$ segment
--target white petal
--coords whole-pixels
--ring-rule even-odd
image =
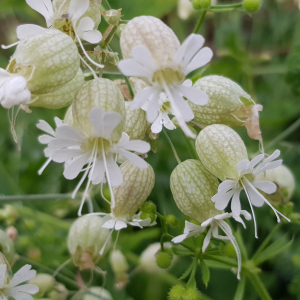
[[[26,0],[26,2],[30,7],[38,12],[42,15],[43,15],[46,21],[47,25],[47,27],[50,27],[53,23],[53,17],[54,15],[53,8],[51,0]]]
[[[127,151],[123,149],[119,149],[118,152],[120,154],[127,158],[130,161],[136,166],[140,168],[141,169],[146,169],[148,167],[148,163],[143,159],[137,155],[128,151]]]
[[[32,266],[27,264],[27,265],[24,266],[19,270],[15,274],[12,279],[9,285],[10,287],[14,287],[21,283],[29,280],[35,277],[36,275],[36,271],[31,269]]]
[[[184,86],[188,87],[192,87],[193,85],[193,84],[192,80],[188,79],[187,79],[181,84]]]
[[[16,29],[18,39],[22,41],[35,35],[42,34],[48,30],[44,28],[37,25],[31,24],[25,24],[17,27],[17,31]]]
[[[54,138],[54,137],[47,135],[42,135],[38,137],[39,142],[42,144],[49,144]]]
[[[147,109],[147,115],[146,113],[147,119],[147,120],[149,123],[153,123],[156,119],[158,117],[159,109],[159,102],[158,93],[156,97],[152,95],[151,97],[152,99]]]
[[[224,192],[224,193],[230,190],[231,189],[236,188],[237,184],[238,184],[237,181],[231,180],[226,180],[224,181],[220,184],[218,188],[218,192],[220,193]]]
[[[85,32],[93,30],[95,25],[94,21],[89,17],[85,17],[81,19],[77,27],[77,29],[76,27],[78,33],[81,32]]]
[[[58,127],[64,125],[63,121],[57,117],[54,118],[55,122],[57,128]]]
[[[141,154],[144,154],[150,151],[151,147],[149,143],[144,141],[138,140],[132,140],[125,143],[121,143],[117,144],[122,148],[129,151],[134,151]]]
[[[237,168],[241,174],[244,174],[246,170],[247,172],[249,164],[250,163],[248,159],[246,159],[241,161],[237,164]]]
[[[127,224],[125,222],[117,220],[115,226],[115,230],[117,230],[117,231],[127,227]]]
[[[234,190],[232,190],[225,193],[220,193],[216,194],[211,200],[216,203],[215,204],[216,209],[221,210],[225,209],[227,206],[234,193]]]
[[[206,229],[204,228],[199,225],[197,225],[193,223],[186,221],[185,222],[184,234],[185,233],[198,232],[195,234],[198,234],[204,231]]]
[[[241,215],[243,215],[244,216],[246,220],[251,220],[252,218],[250,213],[249,213],[245,210],[241,210]]]
[[[120,186],[123,182],[123,176],[119,167],[113,158],[112,154],[111,156],[107,156],[106,159],[107,164],[109,179],[110,177],[111,186],[114,187]]]
[[[103,160],[98,158],[96,161],[93,174],[92,179],[91,178],[93,184],[95,185],[99,184],[103,182],[105,178],[105,169]]]
[[[190,62],[195,55],[202,47],[205,41],[205,40],[202,35],[196,34],[190,34],[182,44],[178,50],[174,58],[174,60],[177,64],[181,64],[185,68]]]
[[[23,285],[19,285],[21,286],[14,287],[14,291],[18,292],[22,292],[30,294],[36,294],[39,290],[38,286],[37,286],[34,284],[25,284]]]
[[[83,143],[82,142],[81,140],[69,139],[59,138],[61,139],[56,138],[52,140],[51,140],[48,146],[53,149],[59,149],[67,147],[79,146]]]
[[[57,138],[68,139],[79,140],[83,140],[85,137],[79,132],[71,126],[69,125],[64,125],[57,127],[57,128],[55,132]]]
[[[58,163],[62,163],[75,157],[77,157],[84,154],[84,152],[80,149],[57,149],[59,150],[55,150],[51,156],[52,160]]]
[[[132,56],[135,61],[146,69],[152,72],[154,72],[158,69],[157,68],[155,65],[150,52],[147,47],[143,46],[144,45],[140,45],[135,47],[134,47],[132,51]]]
[[[233,196],[232,199],[231,206],[231,210],[234,215],[239,216],[241,212],[240,194],[241,189],[239,189],[235,191]]]
[[[162,114],[163,113],[159,112],[158,116],[151,126],[151,131],[154,133],[160,133],[162,130],[163,125]]]
[[[205,47],[198,52],[189,64],[185,70],[184,73],[186,75],[195,70],[204,66],[208,63],[209,63],[213,56],[213,53],[211,49],[207,47]]]
[[[73,24],[73,26],[76,26],[77,22],[81,17],[87,10],[89,7],[89,0],[71,0],[71,1],[68,12],[71,17]]]
[[[249,197],[249,201],[251,201],[251,202],[254,206],[259,207],[263,206],[263,205],[265,201],[264,197],[257,191],[255,189],[252,184],[246,182],[245,184],[245,188],[247,192]]]
[[[214,220],[214,217],[208,219],[202,223],[201,224],[202,227],[206,227],[210,225]]]
[[[150,103],[148,103],[147,102],[149,98],[150,99],[153,94],[158,96],[159,91],[158,93],[157,89],[156,89],[152,87],[148,87],[139,91],[138,92],[131,103],[131,107],[135,109],[141,108],[143,106],[147,103],[147,107],[147,108],[143,109],[147,111],[147,109]]]
[[[264,158],[264,154],[259,154],[261,155],[258,155],[252,159],[248,167],[250,170],[254,170],[252,169]]]
[[[82,39],[92,44],[95,44],[100,43],[101,39],[102,41],[102,34],[97,30],[91,30],[93,31],[84,32],[78,36]]]
[[[265,181],[255,181],[251,184],[253,184],[253,186],[268,194],[272,194],[273,193],[277,190],[277,186],[273,182]]]
[[[263,166],[259,166],[259,173],[276,168],[282,164],[282,160],[280,159],[281,160],[277,160],[273,162],[267,164],[262,167]],[[255,170],[254,174],[258,174],[258,172]]]
[[[198,105],[205,105],[208,103],[209,99],[208,95],[205,92],[192,87],[187,87],[183,85],[179,86],[179,92],[190,101],[195,104]]]
[[[169,114],[164,113],[163,116],[163,123],[164,127],[168,129],[168,130],[172,130],[176,129],[176,127],[170,119],[168,115]]]
[[[212,228],[210,228],[205,237],[204,242],[203,240],[202,252],[206,252],[205,251],[207,248],[210,242],[212,233]]]
[[[96,136],[105,138],[106,139],[110,140],[110,136],[113,130],[117,127],[120,122],[122,118],[123,117],[119,114],[115,112],[107,112],[105,111],[101,108],[95,108],[90,111],[89,115],[89,119],[93,127]]]
[[[74,159],[69,165],[65,166],[65,169],[63,174],[65,178],[71,180],[75,178],[76,178],[83,168],[89,161],[91,154],[92,153],[86,153]]]
[[[43,120],[39,120],[39,124],[38,122],[37,127],[38,128],[43,131],[53,136],[55,136],[55,133],[53,129],[47,122]]]
[[[188,239],[188,234],[184,234],[180,235],[176,237],[174,237],[171,241],[176,244],[179,243],[180,243],[186,239],[187,237]]]
[[[2,68],[0,68],[0,80],[5,80],[13,76],[13,75],[8,72]]]
[[[14,298],[16,300],[34,300],[32,296],[28,294],[20,292],[11,291],[11,292],[10,296]],[[8,298],[3,298],[6,299]]]
[[[180,114],[185,122],[187,122],[191,121],[194,117],[194,116],[193,112],[187,101],[182,98],[182,97],[176,89],[173,89],[171,90],[174,101],[174,103],[176,107],[176,109],[172,107],[173,111],[174,109],[174,114],[178,120],[178,114],[177,109],[180,113]]]
[[[101,226],[101,227],[109,229],[114,229],[116,222],[116,220],[115,219],[111,219],[107,221]]]
[[[128,60],[123,60],[119,62],[118,67],[121,73],[129,77],[131,76],[136,77],[143,77],[147,78],[152,79],[153,74],[154,73],[139,64],[133,59],[126,59]]]

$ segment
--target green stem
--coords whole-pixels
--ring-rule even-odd
[[[262,300],[272,300],[272,299],[264,285],[257,273],[248,273],[247,275],[256,291]]]
[[[64,193],[66,194],[43,194],[29,195],[25,195],[7,196],[0,196],[0,202],[16,202],[20,201],[45,200],[49,200],[62,199],[71,198],[73,194],[69,193]]]
[[[193,265],[190,277],[188,281],[186,286],[189,287],[190,287],[195,279],[195,277],[197,269],[198,263],[198,259],[199,253],[197,253],[194,259],[193,264]]]
[[[202,24],[204,19],[207,12],[205,9],[203,12],[201,12],[200,16],[196,25],[194,29],[193,33],[197,33],[199,30]]]
[[[117,26],[114,26],[104,41],[100,42],[102,43],[100,44],[102,49],[106,48],[111,41],[117,29]]]
[[[228,4],[216,5],[210,6],[210,9],[216,9],[227,8],[225,9],[232,8],[239,8],[243,6],[243,3],[237,3],[233,4]]]
[[[185,135],[182,130],[181,132],[185,139],[186,143],[185,143],[188,149],[189,153],[193,159],[199,160],[199,158],[197,152],[196,152],[194,144],[195,144],[195,141],[193,140],[188,139],[186,135]]]
[[[109,3],[108,0],[105,0],[103,1],[103,4],[107,10],[111,10],[111,7]],[[104,5],[105,4],[105,5]]]
[[[273,237],[277,232],[281,226],[282,224],[282,222],[281,222],[277,224],[265,239],[261,245],[259,247],[256,252],[253,256],[251,260],[254,261],[258,256],[265,248],[271,240]]]
[[[163,128],[163,132],[166,137],[168,142],[169,142],[170,145],[176,160],[177,160],[177,163],[180,164],[181,162],[181,161],[172,142],[170,138],[164,129]]]
[[[134,93],[131,85],[129,80],[127,76],[124,76],[125,81],[128,88],[130,94],[133,100],[134,96]]]

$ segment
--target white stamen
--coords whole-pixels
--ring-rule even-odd
[[[1,48],[4,49],[9,49],[19,44],[21,42],[19,41],[12,44],[8,45],[1,45]]]
[[[38,173],[38,175],[41,175],[45,169],[49,164],[52,160],[51,157],[50,157],[39,170]]]
[[[114,228],[113,228],[107,238],[104,244],[99,253],[100,255],[104,255],[103,254],[108,242],[109,241],[112,234],[114,230]]]
[[[81,56],[80,54],[79,56],[80,58],[84,65],[85,64],[91,72],[95,80],[96,79],[98,78],[95,72],[91,67],[92,66],[89,66]]]

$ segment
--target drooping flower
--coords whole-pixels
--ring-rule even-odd
[[[150,218],[145,219],[141,219],[141,213],[135,214],[142,204],[146,201],[154,186],[155,176],[153,168],[148,163],[145,168],[142,169],[129,160],[126,160],[120,167],[120,171],[123,178],[123,183],[117,187],[113,188],[112,194],[114,195],[114,206],[111,205],[111,213],[108,214],[104,213],[94,213],[89,215],[106,215],[103,219],[104,223],[101,227],[111,229],[111,235],[114,230],[119,231],[129,225],[142,228],[145,226],[151,226],[156,224],[155,220],[151,220]],[[106,243],[100,253],[101,254],[105,250]]]
[[[97,184],[101,183],[105,181],[105,174],[110,188],[121,185],[123,181],[123,176],[115,160],[115,154],[121,154],[140,168],[147,168],[147,164],[141,157],[129,151],[134,151],[140,154],[144,154],[150,150],[150,146],[147,142],[136,140],[130,141],[128,135],[123,133],[121,140],[118,142],[112,142],[111,137],[113,130],[117,127],[121,120],[121,115],[114,112],[107,112],[100,108],[93,108],[89,114],[89,120],[94,132],[93,137],[85,137],[82,133],[71,126],[66,124],[57,127],[53,136],[49,141],[46,151],[46,155],[54,161],[60,163],[68,162],[65,166],[64,175],[66,179],[73,179],[77,177],[81,171],[85,172],[73,193],[74,198],[84,180],[88,177],[88,182],[79,211],[79,215],[81,215],[81,211],[90,183]],[[114,207],[114,198],[112,194],[112,207]]]
[[[172,172],[170,181],[172,194],[179,209],[188,216],[199,223],[199,225],[187,222],[183,234],[171,240],[175,243],[180,243],[186,238],[200,234],[209,226],[211,226],[205,238],[202,251],[205,251],[209,243],[212,236],[217,238],[230,240],[235,247],[238,259],[238,278],[240,277],[241,263],[241,254],[237,243],[233,235],[230,227],[223,219],[232,217],[239,222],[245,227],[242,217],[227,213],[221,213],[214,206],[214,204],[211,200],[212,195],[216,193],[218,185],[218,179],[207,170],[199,160],[187,160],[177,165],[178,166]],[[219,236],[218,231],[219,226],[223,230],[227,237]],[[245,216],[246,220],[252,218],[247,212],[243,211],[240,213]]]
[[[133,108],[141,108],[148,100],[147,116],[148,122],[152,123],[156,120],[160,110],[159,99],[159,95],[163,92],[167,95],[172,111],[186,135],[195,138],[195,136],[185,123],[192,120],[194,115],[185,98],[197,105],[205,105],[208,101],[208,97],[205,92],[183,85],[182,84],[188,74],[193,71],[207,64],[211,59],[213,54],[211,50],[207,47],[202,48],[205,40],[201,35],[191,34],[183,43],[180,47],[173,46],[176,52],[169,53],[166,60],[166,54],[161,54],[166,51],[165,42],[160,45],[150,47],[147,38],[153,40],[160,39],[156,35],[156,30],[148,30],[152,25],[156,28],[157,22],[161,22],[160,26],[169,28],[156,18],[143,16],[135,18],[128,23],[130,29],[133,24],[129,24],[131,21],[135,26],[131,32],[124,30],[121,40],[121,44],[122,52],[128,55],[130,49],[130,57],[120,62],[118,66],[120,70],[124,75],[138,77],[144,80],[149,86],[136,94],[132,104]],[[137,31],[142,35],[142,39],[139,44],[133,43],[128,46],[126,39],[132,40],[132,34]],[[144,22],[148,22],[147,27],[144,26]],[[126,46],[122,46],[123,40]],[[169,35],[173,36],[174,33]]]
[[[24,265],[11,279],[9,272],[8,267],[6,263],[2,263],[0,266],[0,298],[4,300],[8,299],[11,297],[17,300],[25,300],[23,299],[33,300],[32,295],[36,294],[39,290],[37,286],[33,284],[24,284],[20,285],[20,284],[29,280],[36,276],[36,271],[31,269],[31,265]]]
[[[258,164],[264,159],[265,155],[261,154],[249,161],[247,151],[244,143],[237,133],[229,127],[224,125],[215,124],[205,127],[198,136],[196,142],[196,150],[201,161],[210,172],[223,181],[218,188],[218,192],[212,199],[217,209],[222,210],[226,208],[232,198],[231,207],[232,213],[236,218],[241,213],[240,192],[244,189],[250,204],[255,226],[255,237],[257,237],[256,221],[254,212],[253,205],[259,207],[265,203],[269,205],[277,216],[278,223],[280,221],[279,214],[289,220],[273,207],[263,196],[257,189],[259,189],[266,193],[271,194],[276,191],[276,184],[266,181],[256,181],[255,176],[265,171],[278,167],[282,162],[282,160],[274,160],[280,155],[280,151],[276,150],[271,156],[266,159],[259,165]]]

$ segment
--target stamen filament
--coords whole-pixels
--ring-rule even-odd
[[[79,56],[80,58],[83,63],[84,64],[88,67],[92,74],[95,80],[96,79],[98,78],[95,72],[85,61],[81,56],[80,54]]]
[[[12,44],[8,45],[1,45],[1,48],[4,49],[8,49],[13,47],[19,44],[21,42],[19,41]]]
[[[101,255],[103,255],[104,251],[111,236],[114,230],[114,227],[110,232],[110,233],[107,238],[104,244],[99,253]]]
[[[48,159],[40,169],[39,168],[38,174],[41,175],[45,169],[49,164],[52,160],[51,156],[49,159],[48,157]]]

